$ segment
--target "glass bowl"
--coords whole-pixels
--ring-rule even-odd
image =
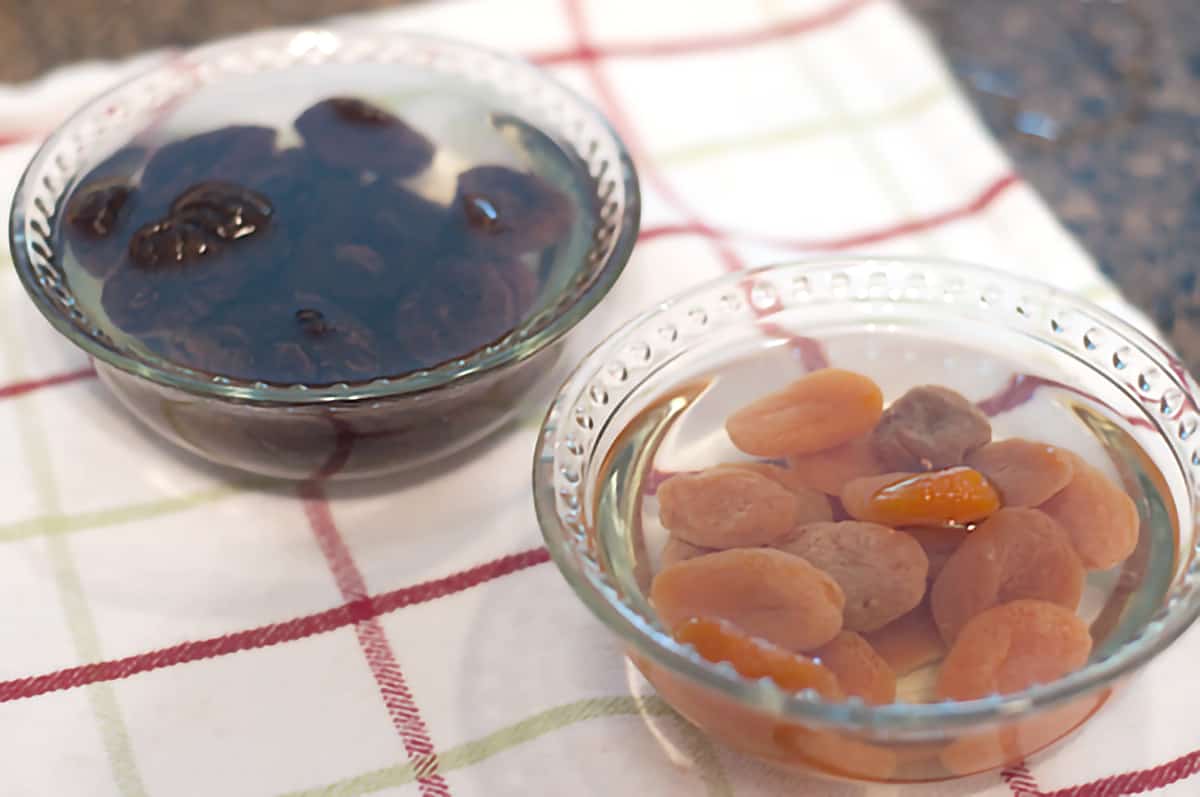
[[[563,385],[544,422],[533,473],[537,514],[552,557],[580,599],[619,637],[631,660],[671,706],[732,748],[780,765],[841,778],[894,782],[937,781],[1012,764],[1066,736],[1097,712],[1117,684],[1162,651],[1192,623],[1200,610],[1194,498],[1200,464],[1196,386],[1171,353],[1124,322],[1060,290],[990,270],[956,263],[898,259],[850,258],[779,265],[728,276],[682,294],[629,321],[591,353]],[[727,664],[711,664],[668,635],[646,598],[662,527],[655,528],[652,492],[662,473],[708,466],[735,456],[721,423],[731,410],[825,363],[870,374],[890,400],[913,386],[933,382],[955,387],[992,415],[997,436],[1022,435],[1070,446],[1096,466],[1109,469],[1138,504],[1142,527],[1138,550],[1113,572],[1089,573],[1081,610],[1096,642],[1087,666],[1055,682],[1016,693],[970,701],[921,702],[930,691],[919,673],[900,681],[901,702],[872,708],[856,698],[828,703],[813,692],[782,692],[772,681],[742,678]]]
[[[640,217],[639,189],[631,158],[605,119],[590,105],[529,63],[464,44],[425,36],[334,30],[270,30],[197,48],[100,96],[81,109],[44,143],[22,178],[14,200],[10,226],[11,248],[21,281],[40,311],[60,333],[91,356],[102,380],[142,421],[171,441],[221,464],[284,478],[369,476],[429,463],[482,439],[509,418],[518,402],[558,358],[565,336],[601,300],[621,273],[635,241]],[[256,102],[241,89],[248,76],[280,78],[283,86],[307,85],[329,74],[341,92],[357,90],[345,71],[365,64],[387,84],[393,66],[428,96],[453,90],[487,98],[493,119],[524,120],[523,134],[551,140],[584,178],[580,211],[588,231],[572,254],[570,277],[523,324],[502,339],[471,354],[428,369],[359,383],[275,384],[204,373],[169,362],[121,340],[65,269],[59,239],[63,200],[93,166],[146,130],[152,129],[184,102],[200,95],[252,113]],[[451,127],[452,136],[469,136],[470,132]]]

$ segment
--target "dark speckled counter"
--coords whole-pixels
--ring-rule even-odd
[[[908,4],[930,27],[989,124],[1028,178],[1128,296],[1158,320],[1195,371],[1200,371],[1200,282],[1197,278],[1200,231],[1200,11],[1197,0],[908,0]],[[0,0],[0,82],[27,80],[56,65],[86,58],[112,57],[162,45],[182,45],[256,27],[299,22],[398,3],[379,0],[58,0],[52,2]]]

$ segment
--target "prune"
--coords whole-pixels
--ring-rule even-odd
[[[221,244],[205,227],[191,219],[179,219],[171,218],[143,226],[134,233],[129,245],[129,252],[132,262],[143,270],[184,264],[218,251]]]
[[[844,628],[854,631],[871,631],[880,628],[917,606],[925,594],[928,563],[924,551],[911,537],[887,527],[871,523],[848,521],[837,523],[815,523],[802,526],[772,546],[778,549],[799,556],[834,579],[844,593]]]
[[[967,454],[989,442],[991,438],[990,422],[984,414],[959,393],[941,386],[921,386],[910,390],[894,402],[883,414],[871,437],[874,455],[886,469],[896,471],[917,471],[942,469],[961,464]]]
[[[695,545],[712,548],[729,548],[769,544],[790,531],[794,525],[799,507],[795,494],[771,479],[747,469],[719,467],[693,474],[678,474],[666,480],[657,491],[661,523],[674,535]]]
[[[145,225],[137,230],[131,240],[129,248],[132,261],[138,267],[149,269],[182,265],[201,257],[219,253],[224,243],[243,239],[264,228],[268,223],[273,211],[269,201],[255,192],[233,183],[211,181],[192,186],[173,200],[168,218]]]
[[[938,660],[945,654],[945,644],[933,620],[928,601],[923,601],[918,607],[880,629],[866,634],[865,638],[897,676],[904,676]]]
[[[232,325],[222,324],[185,329],[170,330],[148,341],[152,347],[171,361],[198,370],[214,374],[247,379],[255,377],[256,364],[254,339],[249,331]]]
[[[660,570],[674,564],[711,553],[717,550],[694,545],[672,535],[664,546],[660,559]]]
[[[830,642],[813,652],[813,657],[832,672],[841,688],[847,696],[858,696],[869,705],[882,705],[894,702],[896,690],[896,676],[887,663],[862,636],[852,631],[843,631]]]
[[[1083,591],[1084,569],[1065,531],[1049,515],[1034,509],[1006,508],[998,511],[967,536],[963,543],[947,561],[930,591],[933,616],[944,639],[951,644],[966,624],[975,616],[996,605],[1023,598],[1047,601],[1073,611],[1078,607]]]
[[[1140,520],[1137,507],[1131,497],[1098,470],[1076,455],[1070,454],[1074,468],[1072,479],[1065,488],[1041,505],[1041,509],[1056,520],[1067,531],[1084,567],[1091,570],[1103,570],[1122,562],[1136,550],[1140,529]]]
[[[1043,503],[1063,489],[1071,480],[1074,468],[1068,452],[1045,444],[1019,438],[988,443],[967,456],[966,463],[982,473],[998,489],[1005,507],[1033,507]]]
[[[210,315],[219,307],[236,299],[250,278],[250,272],[228,258],[216,259],[205,269],[161,269],[150,272],[139,269],[120,270],[104,282],[101,303],[110,320],[124,331],[135,335],[161,330],[186,327]]]
[[[757,456],[776,457],[815,452],[840,445],[870,430],[878,421],[882,408],[882,393],[873,381],[857,373],[836,369],[822,369],[805,376],[782,389],[750,403],[730,415],[726,421],[726,430],[735,446],[747,453]]]
[[[108,237],[117,226],[119,217],[124,206],[133,192],[132,186],[122,184],[101,184],[84,187],[72,195],[66,207],[66,222],[87,237],[98,239]]]
[[[140,187],[149,204],[163,207],[160,212],[165,212],[167,205],[190,186],[207,181],[243,181],[246,176],[270,161],[275,154],[276,131],[266,127],[234,125],[225,127],[169,143],[157,149],[147,163],[141,177]]]
[[[1036,684],[1050,683],[1082,667],[1090,654],[1092,642],[1086,623],[1072,611],[1052,603],[1036,600],[1018,600],[988,610],[977,616],[962,629],[941,667],[936,690],[941,698],[956,700],[973,700],[991,695],[1018,692]]]
[[[425,136],[391,113],[360,99],[335,97],[318,102],[303,112],[295,121],[295,127],[308,148],[326,163],[342,169],[366,170],[397,177],[407,177],[418,173],[430,164],[434,155],[434,146]]]
[[[801,483],[794,472],[787,468],[764,462],[742,462],[719,465],[718,468],[730,468],[746,470],[759,474],[775,482],[792,492],[797,497],[797,510],[794,525],[833,520],[833,514],[830,502],[824,494]]]
[[[690,559],[662,570],[651,583],[650,599],[666,627],[672,630],[693,617],[726,619],[747,633],[795,652],[814,649],[832,640],[842,628],[843,593],[834,580],[799,557],[771,549],[734,549]]]
[[[529,275],[523,264],[493,259],[454,259],[439,266],[437,275],[426,285],[399,301],[394,314],[394,328],[396,337],[414,361],[422,367],[430,367],[471,353],[502,338],[518,326],[529,310]]]
[[[459,175],[456,195],[452,207],[455,212],[454,234],[463,236],[479,251],[510,256],[541,250],[557,243],[566,236],[575,218],[575,207],[567,195],[540,177],[500,166],[478,166]]]
[[[965,467],[955,467],[945,470],[916,474],[893,473],[853,480],[844,486],[841,497],[844,507],[854,518],[892,526],[965,524],[988,516],[999,507],[999,497],[995,490],[979,472]]]
[[[807,454],[790,455],[787,459],[789,468],[801,483],[830,495],[837,496],[847,482],[860,478],[880,474],[885,470],[875,459],[870,442],[870,434],[859,436],[848,442],[833,448]]]
[[[753,679],[770,678],[782,689],[790,691],[813,690],[828,700],[841,700],[844,696],[839,680],[827,666],[813,660],[744,633],[735,625],[724,620],[698,617],[689,619],[678,626],[673,633],[678,642],[691,645],[702,658],[714,663],[727,662],[743,677]]]

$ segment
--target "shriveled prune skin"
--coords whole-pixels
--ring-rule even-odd
[[[125,262],[128,233],[138,222],[138,210],[144,205],[135,178],[145,158],[144,150],[134,147],[125,147],[91,169],[67,200],[63,213],[66,223],[63,227],[66,238],[74,243],[73,254],[80,267],[93,277],[102,280],[112,275]]]
[[[566,237],[575,219],[576,210],[570,198],[557,188],[538,176],[500,166],[479,166],[459,174],[457,190],[452,206],[454,217],[453,234],[465,238],[472,248],[485,252],[512,256],[544,249],[561,241]]]
[[[333,97],[314,104],[296,119],[295,126],[308,148],[323,161],[338,168],[357,170],[368,170],[395,177],[409,177],[425,169],[433,159],[434,147],[431,141],[399,118],[383,109],[356,98]]]
[[[133,191],[131,186],[119,183],[103,184],[81,190],[73,196],[67,208],[67,222],[85,236],[96,239],[101,239],[112,235],[116,228],[123,208]]]
[[[158,269],[184,265],[203,257],[218,254],[228,244],[242,240],[266,228],[274,212],[270,201],[256,192],[235,183],[216,181],[208,181],[191,186],[175,198],[166,217],[138,228],[130,242],[130,256],[134,266],[144,269]]]
[[[884,412],[872,435],[872,449],[876,458],[885,469],[896,471],[911,471],[938,470],[962,464],[967,454],[991,441],[991,426],[986,416],[963,396],[943,386],[926,385],[913,388],[891,404]]]
[[[242,183],[248,174],[252,173],[274,157],[277,135],[274,129],[257,126],[228,126],[169,143],[157,149],[146,164],[140,180],[140,186],[148,204],[161,207],[164,214],[171,202],[190,186],[207,181],[231,181]]]

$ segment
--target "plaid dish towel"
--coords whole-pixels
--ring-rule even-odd
[[[664,707],[625,662],[615,641],[576,600],[547,559],[534,517],[527,473],[545,397],[529,399],[521,420],[489,446],[434,481],[312,487],[271,484],[207,465],[148,436],[98,385],[85,359],[39,318],[5,262],[0,282],[0,796],[355,795],[487,797],[498,795],[902,795],[1110,797],[1146,792],[1190,796],[1200,792],[1200,689],[1193,684],[1200,635],[1188,634],[1125,689],[1066,747],[1005,772],[923,787],[835,784],[782,774],[714,745]],[[929,42],[899,6],[885,0],[602,0],[437,3],[337,23],[448,35],[523,54],[597,103],[633,148],[645,189],[643,235],[624,277],[574,340],[571,361],[625,318],[682,287],[746,266],[835,251],[952,256],[1045,278],[1134,316],[1011,167],[971,113]],[[88,96],[163,57],[160,52],[125,63],[74,66],[29,86],[0,87],[0,193],[7,201],[39,138]]]

